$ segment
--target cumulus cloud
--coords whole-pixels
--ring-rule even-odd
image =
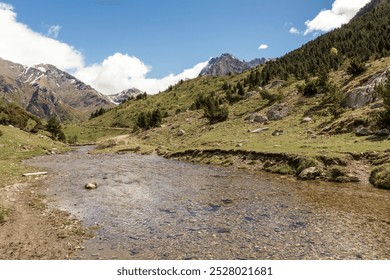
[[[319,13],[314,19],[306,21],[305,24],[307,28],[303,35],[306,35],[315,31],[327,32],[336,28],[340,27],[341,25],[349,22],[364,5],[365,5],[372,0],[353,0],[355,1],[347,0],[335,0],[330,10],[324,10]]]
[[[182,73],[177,75],[171,74],[161,79],[157,79],[147,78],[146,75],[151,71],[151,67],[144,64],[142,61],[135,57],[127,54],[117,53],[107,58],[101,63],[92,65],[78,70],[74,75],[81,80],[91,85],[104,94],[114,94],[126,89],[134,87],[152,94],[164,90],[169,87],[169,85],[175,84],[182,79],[188,79],[197,77],[202,69],[207,65],[207,62],[203,62],[196,65],[193,68],[184,70]]]
[[[200,72],[207,64],[207,62],[196,64],[193,68],[187,69],[178,75],[170,74],[163,78],[159,79],[148,78],[147,74],[151,71],[151,67],[146,65],[136,57],[126,54],[116,53],[103,60],[103,62],[90,65],[85,65],[83,55],[71,45],[56,40],[61,27],[57,25],[51,26],[48,30],[47,36],[34,31],[24,24],[17,21],[17,16],[12,5],[0,2],[0,37],[2,42],[0,45],[0,57],[15,62],[30,66],[37,64],[44,63],[52,64],[64,71],[68,71],[84,82],[90,85],[104,94],[114,94],[126,89],[135,87],[150,94],[156,93],[165,89],[181,80],[194,78],[198,76]]]
[[[293,27],[291,27],[289,31],[291,34],[300,34],[300,32],[297,28]]]
[[[264,44],[261,44],[258,48],[258,50],[263,50],[268,48],[268,45]]]
[[[59,34],[61,27],[62,26],[57,25],[53,25],[49,27],[48,32],[48,36],[50,37],[57,38]]]
[[[32,65],[42,63],[49,63],[57,66],[62,69],[68,70],[78,68],[83,66],[83,58],[80,52],[73,47],[69,45],[43,35],[30,29],[29,27],[17,21],[17,16],[12,6],[4,3],[0,3],[0,37],[2,42],[0,45],[0,57],[16,62],[28,65]]]

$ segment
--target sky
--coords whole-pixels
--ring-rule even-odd
[[[161,91],[182,79],[195,78],[211,57],[216,57],[224,53],[230,53],[240,59],[248,61],[255,58],[274,58],[279,57],[297,48],[320,35],[336,28],[349,21],[369,0],[192,0],[60,0],[56,1],[44,0],[0,0],[0,58],[30,66],[42,63],[53,64],[62,70],[67,71],[104,94],[113,94],[134,87],[151,94]]]

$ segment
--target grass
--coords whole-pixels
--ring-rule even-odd
[[[0,126],[0,130],[4,133],[0,138],[0,169],[2,173],[2,179],[0,182],[0,188],[15,182],[22,182],[27,179],[21,177],[23,173],[38,171],[37,170],[22,163],[22,160],[47,153],[49,151],[55,151],[60,152],[68,150],[68,147],[62,143],[56,142],[44,135],[37,134],[37,135],[25,132],[16,128],[7,126]]]
[[[9,210],[4,208],[0,207],[0,225],[6,221],[6,218],[9,213]]]

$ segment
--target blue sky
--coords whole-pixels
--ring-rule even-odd
[[[44,0],[0,0],[0,10],[13,14],[13,18],[4,23],[18,29],[21,25],[36,36],[40,35],[51,40],[47,45],[53,44],[50,50],[42,51],[42,56],[31,48],[15,53],[14,46],[0,47],[0,57],[25,64],[34,64],[42,57],[41,62],[48,62],[71,72],[105,93],[121,89],[118,87],[110,87],[108,80],[97,80],[96,76],[112,76],[119,69],[135,73],[131,76],[126,76],[127,82],[116,80],[121,87],[130,86],[143,87],[143,83],[137,82],[140,78],[149,79],[142,90],[156,92],[156,83],[167,78],[160,88],[184,76],[180,76],[186,68],[190,79],[202,65],[195,65],[226,52],[231,53],[241,59],[248,60],[259,57],[274,58],[282,55],[313,39],[319,34],[330,30],[345,21],[369,0],[323,0],[319,1],[299,0],[162,0],[81,0],[54,1]],[[66,54],[73,51],[64,63],[50,58],[46,59],[44,54],[63,47]],[[19,39],[14,45],[24,45],[35,38],[26,36],[26,41]],[[53,53],[53,57],[67,57],[61,53]],[[32,53],[28,58],[20,58],[24,53]],[[107,67],[117,62],[122,65],[115,64],[116,70]],[[57,49],[54,41],[64,44]],[[41,49],[46,44],[43,39]],[[104,70],[106,75],[100,75]],[[260,44],[265,48],[259,49]]]

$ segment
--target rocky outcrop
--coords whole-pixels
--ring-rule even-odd
[[[345,106],[349,108],[359,108],[365,106],[378,100],[378,96],[375,91],[375,87],[385,81],[387,76],[387,72],[390,70],[390,66],[384,72],[373,75],[364,85],[355,88],[351,90],[346,93]]]
[[[132,89],[125,90],[119,93],[112,95],[108,95],[108,96],[114,103],[118,104],[122,103],[127,100],[133,98],[135,98],[142,93],[141,91],[135,88],[130,88]]]
[[[218,57],[210,59],[207,65],[200,71],[200,76],[224,76],[232,74],[239,74],[245,71],[258,65],[266,63],[267,60],[265,58],[257,59],[247,62],[238,59],[232,55],[227,53],[225,53]]]
[[[266,115],[269,120],[280,120],[286,117],[287,117],[289,111],[287,105],[283,103],[279,103],[281,104],[276,104],[271,107],[267,112]]]

